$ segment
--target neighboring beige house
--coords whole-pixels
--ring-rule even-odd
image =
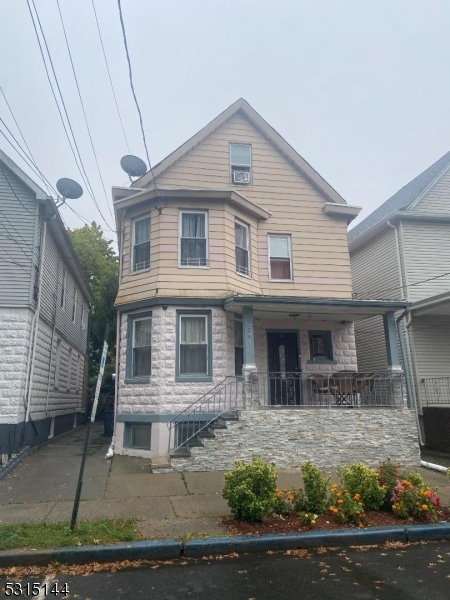
[[[153,467],[167,465],[171,455],[173,468],[198,470],[227,468],[237,459],[261,454],[282,466],[294,466],[309,458],[328,467],[358,459],[374,462],[389,455],[414,463],[418,456],[414,416],[406,406],[393,317],[407,303],[353,300],[346,226],[361,210],[347,203],[245,100],[240,99],[130,187],[113,188],[120,255],[120,284],[117,299],[118,318],[115,452],[152,458]],[[375,315],[384,319],[390,366],[381,374],[358,374],[353,322]]]
[[[348,233],[355,297],[382,299],[406,299],[412,303],[409,314],[402,324],[404,334],[406,362],[414,380],[413,391],[422,424],[422,438],[428,448],[450,452],[450,151],[401,189]],[[355,330],[359,368],[363,370],[383,369],[387,363],[384,342],[383,324],[380,317],[374,317],[362,323],[358,323]]]

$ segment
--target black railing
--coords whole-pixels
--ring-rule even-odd
[[[422,387],[424,394],[425,403],[427,406],[444,405],[450,405],[450,377],[442,377],[438,378],[426,378],[421,380]]]
[[[403,373],[386,374],[347,372],[321,373],[290,372],[292,373],[253,373],[250,390],[252,406],[277,407],[347,407],[406,406],[406,391]]]

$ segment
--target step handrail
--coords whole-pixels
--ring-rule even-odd
[[[169,454],[181,447],[216,420],[222,415],[230,410],[237,409],[239,404],[238,399],[237,384],[241,382],[242,378],[234,376],[227,376],[220,382],[183,410],[174,416],[167,424],[169,431]],[[179,423],[194,424],[193,432],[180,444],[175,444],[171,450],[172,432]],[[232,384],[236,384],[236,392],[234,406],[231,406],[231,402],[227,403],[227,396],[226,391]],[[208,410],[204,413],[199,413],[208,415],[208,418],[201,420],[199,416],[195,417],[197,414],[205,405],[208,405]],[[221,405],[221,400],[220,396],[216,407],[216,402],[215,397],[225,390],[225,400]],[[213,402],[214,407],[213,411],[209,410],[209,404]],[[194,423],[198,423],[197,428]],[[231,400],[231,395],[228,399]]]

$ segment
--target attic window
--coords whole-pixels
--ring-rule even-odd
[[[251,160],[251,144],[238,144],[230,143],[230,161],[231,183],[235,185],[249,185],[252,183]]]

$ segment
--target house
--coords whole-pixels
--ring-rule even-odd
[[[39,444],[76,426],[82,419],[86,396],[87,368],[87,336],[90,307],[93,301],[89,286],[53,200],[24,173],[10,158],[0,151],[0,453],[5,461],[21,447]]]
[[[375,462],[384,456],[398,456],[410,463],[418,462],[415,420],[406,403],[397,349],[393,315],[408,304],[404,302],[353,300],[346,226],[361,210],[348,204],[245,100],[240,99],[129,187],[112,188],[119,239],[120,281],[116,303],[118,311],[115,452],[151,458],[153,467],[192,470],[225,469],[236,459],[259,454],[283,467],[295,466],[309,458],[324,466],[334,466],[358,459]],[[353,322],[375,315],[385,320],[390,363],[382,374],[358,377]]]
[[[405,368],[411,372],[414,383],[412,390],[420,419],[422,441],[429,449],[450,452],[450,191],[450,151],[390,198],[348,233],[354,293],[358,297],[385,299],[407,299],[411,304],[408,315],[401,323],[405,344]],[[384,345],[383,325],[379,316],[356,325],[356,344],[359,368],[363,370],[383,369],[387,363]]]

